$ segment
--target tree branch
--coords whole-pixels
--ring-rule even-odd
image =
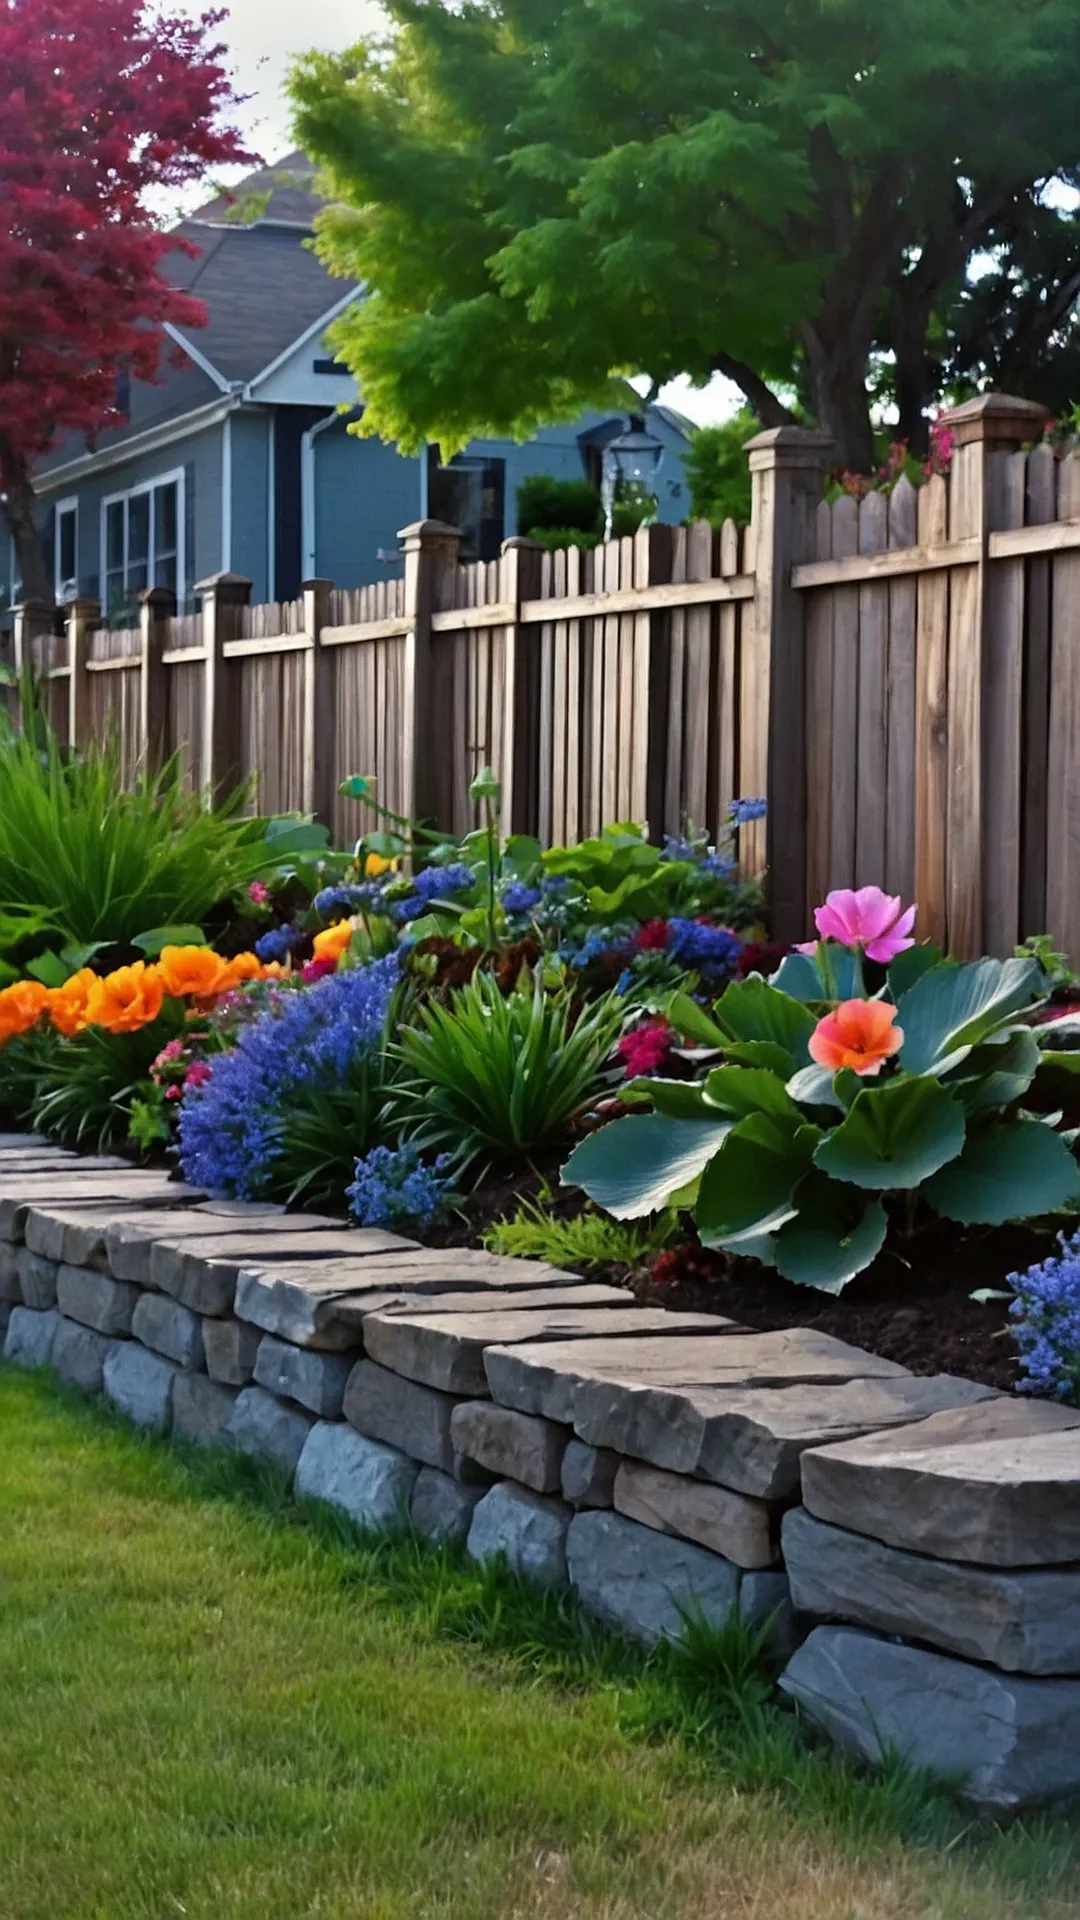
[[[710,370],[721,374],[739,386],[749,404],[764,428],[768,429],[799,424],[796,415],[776,396],[763,378],[748,364],[726,353],[717,353],[711,359]]]

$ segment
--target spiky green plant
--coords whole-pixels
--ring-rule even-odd
[[[512,1217],[497,1221],[483,1236],[484,1247],[501,1255],[542,1260],[556,1266],[605,1266],[614,1263],[632,1265],[670,1245],[677,1232],[677,1214],[667,1210],[646,1222],[621,1222],[591,1207],[568,1219],[555,1216],[542,1202],[522,1202]]]

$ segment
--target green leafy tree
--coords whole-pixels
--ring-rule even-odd
[[[1080,159],[1080,8],[1066,0],[752,0],[387,0],[390,33],[340,56],[311,53],[291,79],[298,137],[325,171],[334,203],[321,218],[318,247],[330,267],[374,289],[334,326],[334,344],[365,390],[363,427],[413,449],[437,439],[445,455],[478,432],[524,435],[610,395],[614,374],[730,376],[765,426],[792,418],[777,390],[797,386],[845,465],[866,471],[872,460],[867,371],[875,355],[893,354],[902,431],[914,432],[942,374],[940,344],[927,346],[963,287],[968,266],[1011,218],[1030,223],[1053,178],[1070,179]]]
[[[695,431],[684,459],[684,469],[691,494],[691,518],[709,520],[716,527],[729,518],[742,525],[750,519],[750,476],[744,449],[746,441],[758,430],[759,423],[751,410],[743,408],[730,420]]]

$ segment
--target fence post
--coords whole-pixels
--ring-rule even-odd
[[[979,543],[976,562],[953,570],[950,581],[947,686],[947,786],[945,840],[946,927],[949,951],[968,960],[985,950],[1008,951],[1018,936],[1022,725],[1020,625],[1005,621],[999,633],[987,540],[999,517],[1001,466],[991,455],[1011,452],[1043,434],[1046,408],[1011,396],[989,394],[960,405],[940,416],[955,438],[949,473],[950,541],[974,537]]]
[[[68,698],[67,736],[69,746],[76,749],[84,747],[92,731],[91,704],[91,676],[87,667],[90,637],[101,621],[101,605],[96,599],[77,597],[66,604],[64,612],[67,638]]]
[[[502,787],[502,824],[505,832],[535,834],[537,829],[538,787],[539,648],[536,634],[526,635],[520,623],[521,602],[538,594],[540,543],[523,536],[513,536],[502,543],[500,560],[499,599],[513,608],[512,623],[503,629],[504,663],[504,712],[502,717],[503,761],[494,768]]]
[[[140,673],[140,743],[146,769],[151,774],[157,772],[167,758],[168,710],[168,680],[163,658],[168,642],[168,623],[176,614],[177,600],[175,592],[170,588],[156,586],[141,592],[140,599],[141,668]]]
[[[31,643],[34,638],[54,631],[56,615],[44,602],[29,600],[13,606],[13,668],[18,679],[32,667]]]
[[[303,809],[328,828],[332,828],[336,781],[336,714],[334,697],[335,663],[331,651],[321,646],[321,630],[330,623],[330,597],[334,583],[322,577],[303,581],[304,630],[309,643],[304,672],[304,728]]]
[[[249,604],[252,580],[230,572],[222,572],[196,584],[194,591],[202,597],[202,633],[205,652],[201,784],[210,804],[217,804],[236,788],[240,779],[240,713],[224,648],[228,642],[239,636],[241,610]]]
[[[439,521],[428,520],[411,524],[398,533],[404,548],[404,616],[410,624],[404,641],[404,669],[402,747],[403,792],[397,809],[414,821],[433,819],[436,790],[434,759],[436,749],[431,696],[432,614],[437,610],[440,577],[458,566],[462,531]]]
[[[747,443],[752,487],[751,536],[756,587],[742,645],[737,792],[744,797],[768,796],[767,820],[740,830],[740,858],[751,873],[767,865],[773,938],[785,941],[803,937],[806,929],[806,811],[804,598],[791,584],[791,567],[813,555],[814,513],[821,498],[821,473],[833,441],[824,433],[787,425],[760,433]]]

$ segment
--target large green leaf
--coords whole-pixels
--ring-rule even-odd
[[[792,1099],[805,1105],[834,1108],[846,1113],[848,1103],[841,1099],[834,1085],[836,1076],[834,1070],[813,1064],[800,1070],[787,1081],[787,1091]]]
[[[793,1126],[760,1113],[740,1120],[729,1132],[719,1153],[710,1162],[702,1175],[695,1217],[700,1237],[705,1245],[737,1247],[739,1241],[772,1233],[794,1214],[793,1191],[808,1167],[820,1130],[806,1125]]]
[[[961,966],[939,965],[922,976],[899,1000],[897,1024],[905,1035],[899,1063],[908,1074],[944,1073],[961,1062],[968,1051],[1011,1015],[1036,1003],[1042,992],[1042,972],[1036,959],[999,960],[987,958]]]
[[[808,1063],[809,1055],[807,1043],[816,1023],[813,1015],[797,996],[793,997],[761,979],[750,977],[730,984],[715,1007],[716,1021],[728,1039],[737,1042],[769,1042],[780,1045],[792,1056],[795,1067]]]
[[[723,1049],[725,1063],[764,1068],[785,1084],[793,1072],[795,1063],[792,1054],[778,1043],[767,1041],[745,1041],[741,1042],[725,1042]]]
[[[793,1282],[836,1295],[858,1273],[871,1264],[884,1243],[888,1224],[884,1208],[879,1200],[866,1202],[833,1180],[818,1179],[804,1183],[797,1195],[798,1216],[780,1228],[775,1237],[774,1254],[778,1271]]]
[[[663,1004],[663,1011],[673,1029],[681,1036],[701,1046],[719,1048],[725,1045],[727,1036],[698,1003],[684,992],[676,992],[668,997]]]
[[[943,962],[941,953],[935,942],[927,941],[905,949],[888,966],[887,973],[889,994],[895,1003],[906,992],[927,972]]]
[[[673,1118],[656,1113],[611,1123],[585,1139],[574,1150],[561,1171],[561,1184],[582,1187],[588,1196],[616,1218],[639,1218],[667,1206],[671,1196],[694,1180],[721,1147],[732,1125],[721,1115],[708,1122]]]
[[[725,1065],[710,1070],[704,1082],[704,1096],[710,1105],[736,1119],[763,1112],[797,1124],[801,1117],[782,1080],[767,1069]]]
[[[972,1049],[960,1066],[944,1077],[942,1084],[954,1091],[962,1103],[969,1118],[1005,1108],[1021,1098],[1031,1083],[1043,1057],[1031,1028],[1020,1026],[996,1034]]]
[[[862,995],[857,951],[830,942],[823,954],[820,945],[814,954],[791,953],[787,955],[771,979],[772,987],[801,1002],[809,1003],[841,1001]]]
[[[206,946],[206,937],[202,928],[193,924],[183,924],[158,927],[133,937],[132,943],[150,958],[157,958],[166,946]]]
[[[1039,1216],[1067,1206],[1080,1206],[1080,1181],[1075,1160],[1062,1138],[1037,1120],[1027,1119],[1008,1123],[994,1123],[970,1137],[960,1157],[929,1181],[924,1191],[926,1199],[942,1215],[965,1224],[993,1224]]]
[[[958,1100],[932,1079],[898,1079],[872,1089],[865,1089],[857,1095],[845,1119],[821,1142],[814,1155],[817,1166],[836,1178],[860,1187],[883,1190],[915,1187],[956,1157],[963,1145],[965,1133],[964,1111]]]
[[[627,1084],[622,1095],[639,1095],[647,1099],[658,1113],[678,1119],[704,1119],[715,1125],[715,1110],[705,1101],[703,1083],[674,1080],[660,1077],[642,1076]]]

